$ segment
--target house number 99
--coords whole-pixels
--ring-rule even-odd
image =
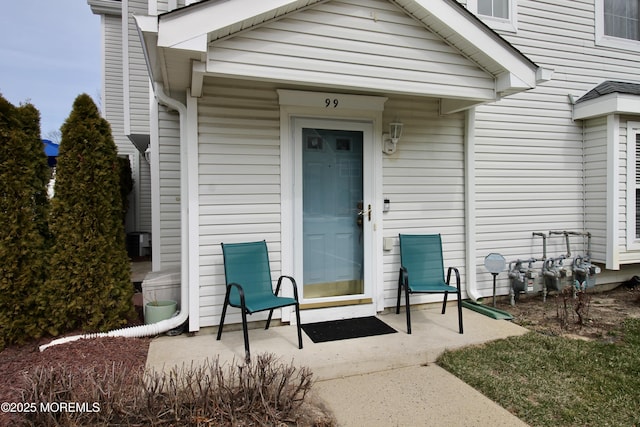
[[[334,107],[332,108],[337,108],[339,103],[339,100],[336,98],[332,99],[330,98],[326,98],[325,101],[325,107],[327,108]]]

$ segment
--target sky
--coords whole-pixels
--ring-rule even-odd
[[[0,21],[0,94],[15,106],[28,102],[32,103],[41,113],[41,136],[45,139],[50,132],[58,131],[70,113],[75,98],[82,93],[89,94],[100,108],[101,92],[101,36],[100,17],[93,14],[86,0],[4,0]]]

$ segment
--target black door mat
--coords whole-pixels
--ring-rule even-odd
[[[368,317],[321,322],[300,325],[312,341],[316,343],[340,340],[396,333],[397,331],[376,317]]]

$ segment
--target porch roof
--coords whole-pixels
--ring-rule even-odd
[[[298,12],[326,3],[331,0],[233,0],[229,1],[206,0],[156,17],[136,17],[139,32],[143,42],[148,68],[154,84],[162,84],[165,90],[175,96],[189,88],[194,95],[199,96],[203,78],[209,71],[206,64],[208,50],[212,43],[229,38]],[[536,84],[550,79],[551,71],[539,67],[455,0],[388,0],[409,16],[423,24],[426,29],[439,37],[493,78],[495,82],[495,94],[490,99],[462,98],[443,99],[442,94],[419,93],[424,96],[442,97],[443,112],[459,111],[480,103],[494,101],[504,96],[534,88]]]
[[[589,91],[575,102],[574,109],[574,119],[585,119],[612,114],[627,114],[640,115],[640,83],[613,81],[605,81]]]

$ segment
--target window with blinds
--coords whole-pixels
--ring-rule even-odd
[[[640,0],[604,0],[604,33],[609,36],[633,40],[640,40]]]
[[[517,0],[466,0],[466,6],[468,10],[475,14],[489,26],[495,30],[513,32],[517,32]]]
[[[505,19],[509,19],[509,0],[478,0],[478,14],[498,18]]]

